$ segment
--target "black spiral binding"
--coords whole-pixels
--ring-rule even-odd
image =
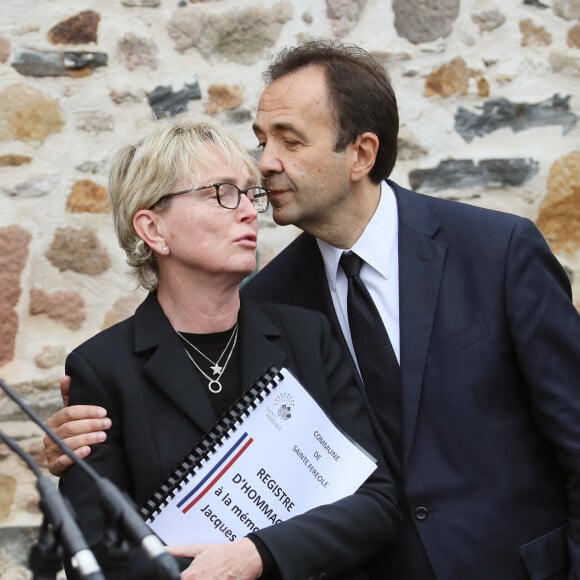
[[[140,508],[141,515],[148,521],[153,521],[155,517],[168,502],[198,470],[208,458],[225,441],[229,438],[243,420],[260,403],[269,395],[283,377],[280,371],[272,366],[248,389],[244,393],[223,415],[214,426],[196,445],[170,475]]]

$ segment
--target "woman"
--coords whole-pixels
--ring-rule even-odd
[[[289,368],[340,427],[375,456],[379,456],[365,413],[364,404],[327,322],[321,315],[293,307],[240,302],[239,284],[256,269],[257,212],[267,210],[268,202],[253,160],[222,128],[181,120],[158,125],[141,143],[121,149],[114,160],[109,182],[116,235],[140,283],[150,293],[131,318],[93,337],[70,354],[65,369],[72,378],[69,404],[97,404],[107,409],[113,424],[106,442],[94,448],[88,459],[94,468],[125,490],[139,505],[149,497],[221,415],[270,365]],[[399,518],[392,481],[381,464],[355,494],[227,544],[170,548],[175,556],[194,557],[183,578],[271,578],[298,579],[316,577],[366,578],[360,566],[395,535]],[[62,478],[62,490],[71,500],[92,546],[101,544],[105,522],[93,490],[77,467],[70,468]],[[127,567],[127,577],[149,577],[142,563],[133,558]]]

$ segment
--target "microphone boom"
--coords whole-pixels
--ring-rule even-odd
[[[0,377],[0,387],[22,410],[30,419],[44,431],[75,464],[79,466],[96,485],[100,493],[104,508],[107,513],[115,522],[120,524],[128,537],[140,547],[159,572],[159,578],[166,578],[172,580],[180,580],[180,571],[176,561],[166,550],[160,539],[147,526],[130,500],[111,481],[97,473],[89,464],[75,455],[71,450],[12,390]]]

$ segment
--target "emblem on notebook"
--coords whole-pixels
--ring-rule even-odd
[[[277,409],[277,416],[282,420],[287,420],[291,418],[292,414],[292,410],[295,403],[293,397],[288,393],[281,393],[276,396],[274,401],[274,405]]]

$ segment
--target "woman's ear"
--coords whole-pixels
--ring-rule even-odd
[[[379,140],[376,134],[369,132],[365,132],[358,136],[352,146],[353,152],[355,157],[354,162],[351,168],[351,179],[354,181],[359,181],[368,176],[375,163],[379,145]]]
[[[150,247],[152,251],[158,254],[167,254],[167,245],[163,234],[159,216],[152,211],[147,209],[142,209],[137,212],[133,219],[133,226],[138,236]]]

